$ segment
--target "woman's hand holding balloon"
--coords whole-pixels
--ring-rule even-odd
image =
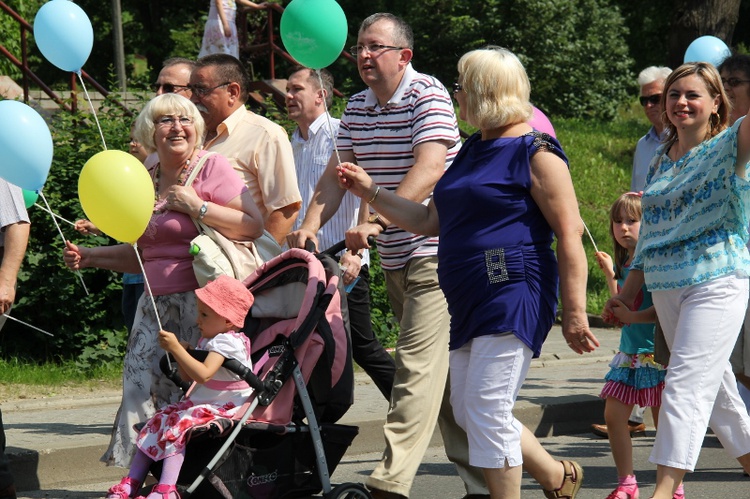
[[[373,194],[377,187],[367,173],[360,167],[352,163],[344,162],[337,167],[337,173],[342,187],[348,190],[357,196],[368,201],[373,198]]]
[[[88,262],[85,253],[88,248],[80,247],[68,241],[65,241],[66,246],[63,252],[63,259],[67,267],[75,271],[88,267]]]

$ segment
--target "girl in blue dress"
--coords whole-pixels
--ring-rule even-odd
[[[665,368],[654,360],[654,323],[656,315],[650,292],[643,286],[637,297],[633,311],[622,304],[613,309],[613,314],[622,325],[619,350],[610,364],[611,369],[605,377],[606,381],[600,396],[606,400],[605,415],[609,440],[618,475],[618,486],[606,499],[637,499],[639,495],[633,464],[632,445],[628,422],[633,406],[651,407],[654,423],[658,422],[658,411],[666,373]],[[610,234],[614,241],[614,266],[611,256],[601,251],[596,253],[597,262],[605,275],[610,293],[615,296],[627,277],[638,240],[642,213],[641,202],[642,193],[629,192],[620,196],[610,208]],[[685,496],[680,488],[674,497],[680,499]]]

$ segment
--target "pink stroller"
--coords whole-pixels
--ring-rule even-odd
[[[337,263],[326,254],[316,255],[300,249],[291,249],[264,264],[244,281],[254,295],[255,301],[246,319],[243,331],[251,340],[254,373],[230,358],[223,364],[244,378],[255,390],[240,412],[241,419],[213,421],[209,426],[193,429],[178,483],[182,497],[219,498],[272,498],[307,497],[322,491],[325,498],[371,498],[369,492],[362,484],[348,483],[332,487],[329,477],[358,432],[358,427],[335,424],[353,403],[353,374],[346,305],[339,280]],[[174,382],[181,383],[176,371],[166,369],[166,356],[161,366]],[[157,477],[160,473],[159,462],[151,470]]]

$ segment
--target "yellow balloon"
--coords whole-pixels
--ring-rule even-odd
[[[146,169],[138,159],[124,151],[110,150],[97,153],[86,162],[79,176],[78,189],[79,199],[86,215],[100,230],[119,241],[133,244],[143,234],[152,216],[154,204],[154,188],[152,180]]]

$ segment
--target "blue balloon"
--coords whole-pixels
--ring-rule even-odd
[[[0,102],[0,159],[0,177],[9,182],[29,191],[37,191],[42,189],[50,169],[53,155],[53,142],[48,126],[42,117],[33,109],[27,105],[17,101],[5,100]]]
[[[93,45],[93,28],[87,15],[79,6],[68,0],[52,0],[41,7],[36,15],[33,28],[36,43],[42,53],[48,61],[64,71],[78,72],[90,56]]]
[[[707,62],[712,64],[717,67],[728,57],[731,55],[731,51],[722,40],[714,36],[706,35],[695,39],[688,47],[685,54],[683,63],[694,62]]]

